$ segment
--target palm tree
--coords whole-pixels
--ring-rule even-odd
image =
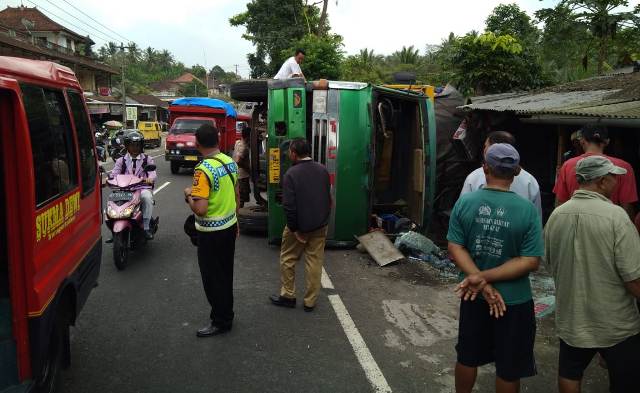
[[[380,62],[382,60],[382,56],[380,55],[375,55],[374,53],[374,49],[370,50],[367,48],[365,48],[360,50],[359,55],[359,60],[363,63],[361,64],[370,65]]]
[[[414,49],[414,45],[407,47],[403,46],[403,48],[399,51],[394,52],[392,56],[395,60],[402,64],[416,64],[420,61],[419,49]]]

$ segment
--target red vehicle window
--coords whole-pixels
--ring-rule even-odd
[[[174,123],[170,131],[173,134],[194,133],[201,125],[206,124],[213,124],[210,120],[183,119],[177,119]]]
[[[69,101],[77,136],[80,156],[80,166],[82,185],[82,197],[92,192],[95,188],[97,168],[96,170],[96,161],[90,125],[80,93],[73,91],[67,91]]]
[[[23,84],[21,88],[23,95],[23,100],[29,126],[34,166],[36,191],[36,205],[40,207],[49,201],[69,191],[78,185],[73,137],[67,112],[64,96],[61,91]]]

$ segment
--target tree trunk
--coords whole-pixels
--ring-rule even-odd
[[[323,0],[323,6],[319,22],[318,31],[318,36],[323,36],[326,34],[325,25],[327,17],[328,0]]]
[[[604,35],[599,39],[598,57],[597,72],[599,76],[603,73],[604,65],[605,62],[607,57],[607,45],[608,45],[607,41],[607,37],[608,36]]]

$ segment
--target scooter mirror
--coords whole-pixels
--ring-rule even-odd
[[[155,171],[157,167],[153,164],[148,164],[143,168],[145,172],[148,172]]]

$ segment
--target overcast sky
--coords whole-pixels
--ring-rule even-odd
[[[246,1],[236,0],[0,0],[3,9],[5,5],[16,6],[22,4],[30,7],[35,4],[53,19],[81,34],[90,34],[99,48],[106,40],[123,41],[123,37],[133,41],[143,48],[151,46],[157,49],[167,49],[186,65],[201,64],[209,68],[217,64],[229,71],[234,70],[237,63],[240,75],[247,76],[249,71],[245,55],[253,50],[250,43],[241,37],[244,29],[231,27],[228,22],[230,17],[245,10]],[[460,35],[472,30],[482,30],[487,16],[496,5],[514,1],[484,0],[395,0],[391,2],[368,0],[338,0],[330,0],[329,15],[332,30],[343,36],[346,52],[351,55],[366,47],[380,54],[389,54],[404,46],[413,45],[422,52],[427,44],[437,44],[451,32]],[[531,14],[537,9],[556,4],[558,0],[518,0],[520,7]],[[112,30],[110,31],[93,21],[69,4],[74,6]],[[639,0],[631,0],[635,5]]]

